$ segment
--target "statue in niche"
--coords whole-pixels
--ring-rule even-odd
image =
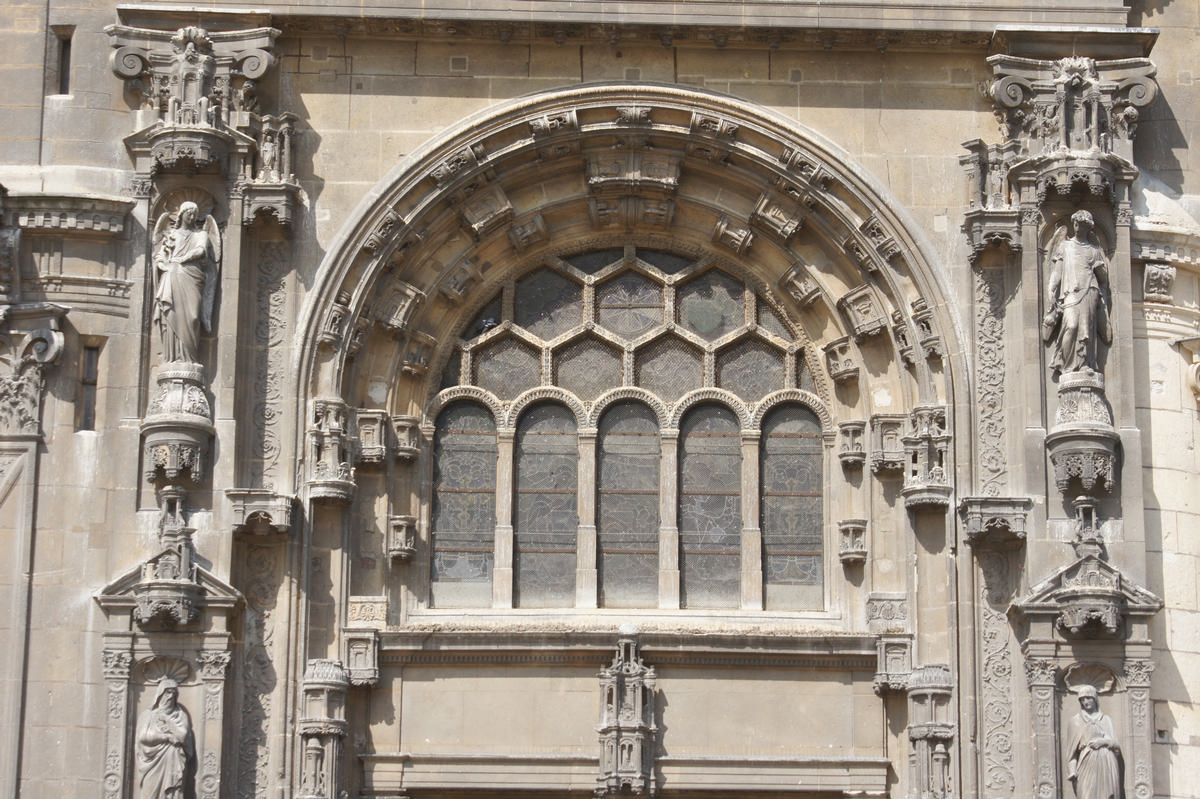
[[[1077,799],[1122,799],[1121,752],[1111,719],[1100,710],[1097,689],[1089,684],[1076,689],[1081,711],[1069,722],[1069,754],[1067,775],[1073,786]]]
[[[1099,374],[1100,345],[1111,345],[1112,331],[1109,310],[1110,301],[1107,260],[1094,232],[1094,221],[1090,212],[1081,209],[1071,216],[1072,235],[1067,236],[1062,232],[1056,236],[1051,248],[1051,264],[1047,295],[1051,305],[1042,322],[1043,340],[1052,346],[1051,367],[1056,373],[1081,372]]]
[[[187,778],[195,757],[195,745],[189,713],[178,703],[179,686],[174,679],[165,676],[159,683],[154,703],[139,716],[136,733],[136,746],[139,786],[141,799],[185,799]]]
[[[198,207],[195,202],[186,201],[181,204],[173,222],[169,212],[163,212],[155,226],[153,256],[156,281],[153,320],[161,334],[163,362],[198,362],[200,329],[210,332],[221,251],[220,232],[211,214],[200,224]]]

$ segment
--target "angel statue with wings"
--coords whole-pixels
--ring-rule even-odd
[[[1109,313],[1110,302],[1107,260],[1094,233],[1094,219],[1088,211],[1079,210],[1070,217],[1073,234],[1068,237],[1064,228],[1057,233],[1050,247],[1050,273],[1046,296],[1050,305],[1042,323],[1043,338],[1052,348],[1051,367],[1056,373],[1083,372],[1100,373],[1102,345],[1111,345],[1113,335]]]
[[[198,219],[199,209],[195,202],[187,201],[181,204],[173,221],[169,212],[163,213],[156,224],[153,241],[153,259],[156,281],[153,320],[160,332],[163,362],[199,362],[199,331],[210,332],[221,252],[220,232],[212,216],[208,215],[201,226]]]

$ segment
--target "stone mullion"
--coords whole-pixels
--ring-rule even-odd
[[[747,430],[741,432],[741,497],[742,519],[741,552],[741,607],[745,610],[762,610],[763,603],[762,531],[760,525],[760,494],[759,431]]]
[[[598,594],[596,504],[596,476],[597,430],[582,430],[578,436],[578,518],[576,592],[576,606],[580,608],[596,608],[598,604]]]
[[[132,655],[128,650],[106,648],[103,653],[104,672],[106,687],[106,709],[105,752],[103,782],[104,799],[120,799],[126,795],[126,755],[128,748],[126,736],[129,725],[129,684]]]
[[[678,460],[679,429],[663,429],[661,436],[661,449],[659,503],[660,526],[659,537],[659,608],[664,609],[678,609],[680,605],[679,537],[678,520]]]
[[[513,509],[514,485],[514,456],[515,430],[509,429],[497,432],[498,458],[496,481],[496,526],[494,540],[493,591],[493,608],[513,608],[514,546]]]

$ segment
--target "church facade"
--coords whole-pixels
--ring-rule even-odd
[[[1192,56],[1200,25],[1188,3],[998,1],[969,8],[948,3],[520,2],[112,3],[16,4],[0,23],[9,78],[0,93],[8,130],[0,149],[0,609],[0,780],[4,796],[223,799],[685,797],[1108,798],[1194,797],[1200,763],[1197,434],[1200,393],[1200,167],[1189,144],[1200,126]]]

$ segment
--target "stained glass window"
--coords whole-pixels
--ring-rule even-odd
[[[437,418],[434,442],[434,474],[432,508],[432,598],[435,605],[442,607],[476,607],[491,605],[494,557],[495,503],[497,458],[497,444],[494,420],[486,408],[470,402],[460,402],[448,406]]]
[[[611,407],[601,419],[598,439],[597,510],[598,576],[601,607],[658,607],[659,470],[661,453],[658,420],[650,409],[640,403],[624,402]]]
[[[811,411],[799,405],[785,405],[771,411],[764,420],[761,452],[761,523],[763,544],[765,605],[768,610],[781,609],[789,610],[819,608],[823,603],[823,568],[822,440],[819,420]]]
[[[442,391],[485,391],[504,407],[504,416],[526,391],[545,389],[545,398],[520,414],[514,431],[500,430],[485,405],[462,400],[450,403],[436,418],[431,517],[431,605],[438,607],[490,607],[494,602],[520,608],[657,608],[664,597],[673,604],[671,576],[663,572],[660,508],[675,506],[679,536],[678,559],[681,608],[736,608],[761,601],[753,584],[743,587],[742,575],[762,567],[762,606],[768,610],[799,611],[823,608],[825,563],[823,445],[818,417],[803,404],[784,404],[767,413],[753,455],[732,405],[740,401],[751,411],[784,389],[818,390],[804,353],[808,346],[774,298],[714,260],[655,249],[612,247],[545,259],[503,286],[462,324],[439,379]],[[594,445],[579,438],[575,413],[551,395],[563,391],[587,407],[621,386],[649,393],[651,399],[626,399],[609,407],[596,422],[595,463],[581,464]],[[655,402],[678,403],[695,391],[728,390],[737,400],[712,397],[682,416],[677,447],[665,449]],[[750,510],[742,491],[757,491],[762,547],[760,564],[743,563],[743,512]],[[759,485],[744,484],[742,453],[758,459]],[[663,472],[678,480],[672,497],[659,497]],[[580,528],[595,521],[597,539],[580,548]],[[577,596],[577,584],[586,585],[594,569],[596,596]],[[511,563],[494,564],[494,551],[509,553],[507,530],[512,529]],[[512,569],[511,595],[505,578],[493,586],[494,568]],[[596,513],[581,521],[580,504]]]
[[[569,607],[575,605],[576,544],[578,532],[577,496],[578,492],[577,467],[579,457],[574,416],[568,409],[558,405],[546,403],[535,406],[524,413],[518,424],[515,445],[515,478],[516,494],[514,535],[515,575],[514,604],[519,607]]]
[[[703,405],[688,413],[681,426],[679,469],[679,518],[681,589],[682,606],[689,608],[728,608],[740,605],[741,493],[741,441],[738,420],[731,411],[719,405]]]

